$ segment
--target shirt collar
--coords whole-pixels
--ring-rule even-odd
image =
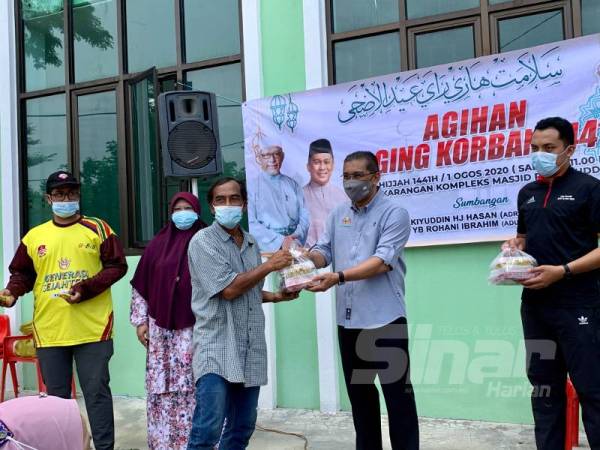
[[[363,211],[366,213],[368,212],[376,206],[381,200],[384,195],[385,195],[379,187],[378,188],[377,192],[375,195],[368,204],[363,207],[359,208],[352,204],[351,207],[354,212],[358,212]]]
[[[260,169],[261,177],[267,181],[270,182],[275,182],[280,180],[282,176],[281,172],[278,173],[280,174],[275,175],[271,175],[264,171],[265,170]]]
[[[81,222],[84,218],[83,214],[78,216],[80,217],[76,220],[72,222],[64,224],[60,224],[55,221],[53,216],[52,220],[52,223],[56,226],[60,228],[66,228]]]
[[[216,230],[217,235],[221,238],[224,243],[229,240],[234,238],[215,220],[211,226]],[[244,238],[244,243],[248,242],[248,245],[255,245],[256,242],[253,236],[241,228]]]
[[[551,184],[555,182],[556,180],[565,178],[573,172],[574,170],[572,166],[569,166],[567,170],[562,174],[560,176],[556,176],[551,178],[547,178],[542,176],[538,174],[536,177],[536,181],[539,183],[546,184]]]
[[[321,185],[311,180],[312,181],[309,181],[308,187],[315,190],[324,189],[328,187],[330,183],[329,182],[324,185]]]

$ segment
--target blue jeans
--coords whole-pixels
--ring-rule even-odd
[[[255,429],[259,391],[259,387],[246,387],[239,383],[231,383],[218,375],[212,373],[202,376],[196,383],[196,405],[192,422],[192,427],[187,450],[212,450],[218,442],[220,450],[237,450],[246,448]],[[227,421],[224,431],[223,426],[226,417]]]

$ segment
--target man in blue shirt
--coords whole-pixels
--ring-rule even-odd
[[[393,449],[419,449],[418,419],[412,386],[410,382],[407,325],[404,299],[406,266],[403,259],[404,249],[410,233],[410,219],[406,210],[386,197],[379,187],[380,174],[377,159],[371,152],[356,152],[346,156],[343,169],[344,189],[351,201],[338,206],[328,217],[325,231],[315,248],[308,255],[318,268],[333,264],[333,271],[317,276],[318,284],[309,290],[324,291],[336,285],[338,338],[345,382],[351,404],[356,436],[356,449],[382,449],[379,396],[374,377],[379,376],[388,411],[390,439]]]

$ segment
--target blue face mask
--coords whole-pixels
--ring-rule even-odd
[[[80,209],[78,201],[67,201],[65,202],[52,202],[52,210],[55,215],[62,218],[68,218],[74,216]]]
[[[196,212],[189,210],[184,210],[182,211],[177,211],[172,214],[171,218],[177,228],[181,230],[186,230],[192,227],[192,226],[198,219],[198,215]]]
[[[551,177],[559,171],[560,167],[556,163],[558,157],[567,151],[567,150],[558,154],[540,151],[536,151],[531,154],[532,164],[535,170],[543,177]],[[564,164],[569,160],[567,159],[563,164]]]
[[[234,229],[238,225],[242,218],[242,206],[215,206],[215,219],[219,224],[228,229]]]

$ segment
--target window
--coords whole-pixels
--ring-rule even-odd
[[[45,186],[48,175],[56,171],[66,169],[68,165],[65,94],[56,95],[30,99],[25,102],[25,123],[24,136],[26,152],[27,202],[27,213],[30,226],[36,226],[47,220],[50,214],[50,209],[44,197],[46,191]]]
[[[357,2],[353,0],[337,0],[332,3],[333,9],[333,21],[334,31],[337,33],[366,28],[398,22],[399,18],[399,0],[361,1]]]
[[[415,34],[415,58],[414,67],[421,68],[463,60],[475,57],[477,53],[475,46],[475,25],[469,25],[467,26],[457,27],[444,30],[426,32]]]
[[[350,81],[396,72],[400,66],[400,42],[398,33],[387,33],[369,37],[338,42],[334,46],[336,74],[336,82],[340,83]]]
[[[600,32],[600,3],[596,0],[581,0],[582,33],[584,35],[586,35]]]
[[[45,180],[50,173],[60,169],[71,170],[82,182],[81,208],[84,214],[103,218],[115,229],[131,253],[144,246],[168,220],[168,200],[176,191],[189,190],[190,182],[186,178],[163,178],[158,126],[157,97],[161,92],[191,88],[217,93],[218,117],[225,174],[241,177],[244,169],[241,106],[244,96],[240,12],[240,0],[222,0],[218,2],[186,0],[14,0],[19,15],[17,36],[22,38],[19,47],[19,107],[21,134],[20,150],[26,191],[22,232],[49,219],[51,212],[45,200]],[[199,182],[200,199],[203,204],[210,179]],[[208,221],[208,208],[203,206],[203,218]]]
[[[239,54],[240,50],[240,36],[238,0],[220,0],[216,2],[208,1],[184,0],[185,24],[186,62],[192,62]]]
[[[158,68],[173,66],[177,63],[175,21],[174,10],[175,12],[174,0],[127,0],[126,5],[127,29],[127,51],[129,72],[138,72],[154,66]]]
[[[498,20],[498,51],[503,52],[535,46],[564,39],[562,10],[560,10],[504,19]]]
[[[118,177],[117,107],[116,102],[116,94],[114,90],[104,92],[78,95],[76,103],[77,131],[77,141],[79,161],[79,170],[81,186],[81,201],[80,206],[83,214],[101,217],[109,223],[118,235],[122,234],[119,217],[120,206],[118,184],[114,182]]]
[[[328,42],[328,63],[330,84],[353,81],[375,76],[454,62],[493,53],[504,52],[561,40],[584,34],[600,32],[600,1],[593,0],[487,0],[487,5],[480,0],[384,0],[372,1],[350,0],[326,0],[326,23]]]
[[[117,0],[73,0],[73,33],[74,41],[75,81],[88,81],[117,75],[118,71],[117,14]]]
[[[24,37],[25,81],[27,91],[39,90],[63,85],[65,81],[64,54],[64,11],[63,0],[49,0],[45,3],[32,0],[23,0],[21,7],[21,14]]]
[[[407,16],[408,19],[412,19],[435,15],[448,13],[473,8],[479,8],[480,0],[455,0],[451,1],[443,0],[406,0]]]

